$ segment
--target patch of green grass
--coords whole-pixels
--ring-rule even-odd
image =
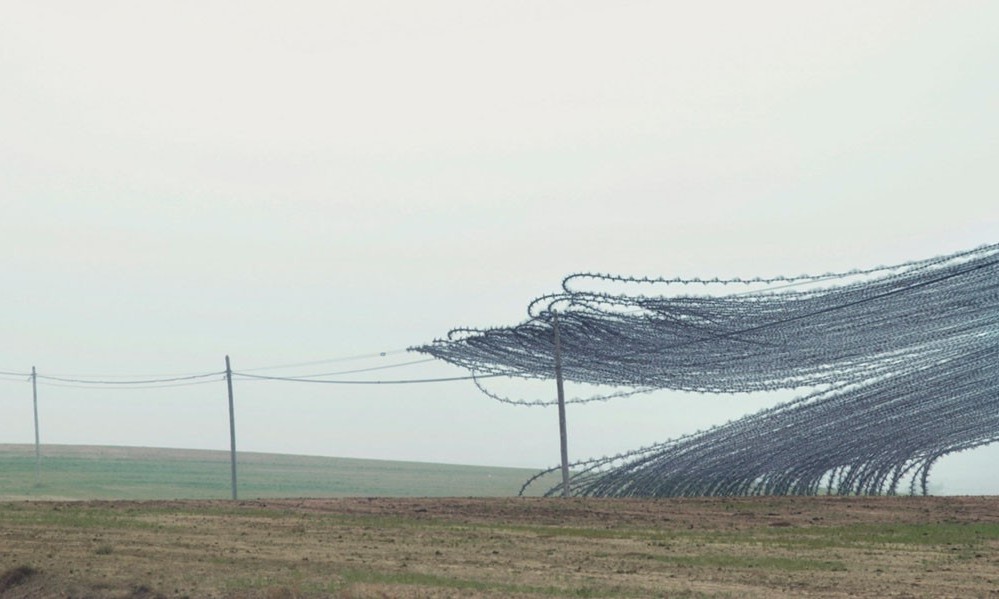
[[[521,525],[517,526],[504,527],[505,529],[531,533],[543,537],[562,537],[604,539],[664,539],[669,537],[664,535],[647,531],[628,529],[604,529],[556,526],[540,526]]]
[[[207,517],[220,517],[227,516],[245,518],[255,518],[271,520],[283,520],[302,516],[289,511],[253,505],[242,505],[235,503],[209,505],[199,504],[195,506],[179,505],[173,505],[161,507],[151,506],[143,506],[143,512],[147,515],[158,515],[163,514],[189,516],[202,518]]]
[[[423,587],[437,591],[444,590],[459,591],[467,593],[528,594],[541,596],[594,598],[599,597],[641,597],[641,593],[624,588],[586,585],[563,588],[551,586],[542,587],[494,582],[416,572],[392,572],[358,569],[347,569],[336,572],[334,581],[305,580],[301,575],[243,578],[230,580],[225,586],[227,591],[268,590],[294,589],[295,593],[304,596],[328,595],[347,590],[353,585],[362,584],[393,586],[410,586]]]
[[[801,529],[789,528],[771,531],[758,531],[751,535],[733,535],[730,540],[727,535],[720,535],[729,542],[748,541],[760,542],[792,548],[823,548],[900,545],[923,546],[977,546],[987,541],[999,540],[999,523],[929,523],[925,524],[869,524],[834,527],[812,527]]]
[[[209,451],[77,446],[42,446],[41,477],[36,480],[34,447],[22,445],[0,445],[0,498],[129,499],[205,499],[228,498],[231,494],[230,454],[223,451]],[[391,461],[249,453],[237,455],[238,493],[241,498],[370,496],[418,497],[492,497],[515,496],[526,479],[535,474],[535,470]]]
[[[846,565],[839,561],[806,559],[802,558],[791,558],[771,556],[741,556],[705,554],[703,555],[667,555],[649,556],[654,560],[680,566],[703,567],[733,569],[771,570],[778,571],[847,571]]]
[[[44,510],[24,510],[16,509],[16,504],[6,504],[4,508],[4,520],[9,523],[13,523],[36,526],[46,526],[70,528],[129,529],[155,528],[155,526],[136,517],[112,509],[88,506],[62,505],[56,505]]]
[[[0,495],[26,497],[80,499],[114,498],[121,499],[183,498],[200,499],[224,497],[228,488],[228,473],[224,463],[194,460],[180,462],[96,457],[48,456],[43,459],[40,483],[36,485],[33,458],[0,454]]]

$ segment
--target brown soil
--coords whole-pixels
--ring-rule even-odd
[[[17,502],[0,504],[0,597],[20,599],[32,597],[156,598],[161,597],[279,598],[290,597],[668,597],[884,597],[999,597],[999,498],[825,498],[784,498],[633,500],[553,499],[424,499],[366,498],[244,501],[96,502]]]

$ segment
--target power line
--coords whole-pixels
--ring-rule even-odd
[[[509,376],[505,374],[492,374],[455,377],[449,377],[418,379],[384,380],[325,380],[289,377],[280,377],[248,374],[234,371],[233,375],[248,379],[306,383],[353,385],[397,385],[462,381],[503,376]]]
[[[217,376],[223,377],[218,379],[199,380],[193,381],[170,383],[151,385],[131,385],[127,384],[110,386],[104,385],[92,385],[39,381],[39,385],[51,387],[82,389],[103,389],[116,391],[123,390],[139,390],[173,388],[202,385],[224,381],[224,373],[219,373]]]
[[[215,381],[206,379],[225,376],[225,371],[159,378],[118,380],[107,380],[119,375],[106,375],[100,379],[80,377],[76,378],[40,374],[36,374],[39,384],[55,387],[92,389],[106,387],[117,389],[134,389],[163,388],[187,386],[210,383]],[[233,372],[234,375],[250,379],[302,382],[351,384],[399,384],[445,382],[457,380],[472,380],[473,376],[457,377],[445,377],[422,379],[411,379],[392,381],[341,381],[319,380],[320,377],[326,377],[384,370],[434,362],[434,357],[373,367],[286,377],[268,376]],[[362,359],[368,357],[388,355],[390,352],[302,363],[297,366]],[[0,371],[0,376],[30,378],[32,374]],[[281,368],[294,366],[286,365],[265,368]],[[14,377],[1,379],[15,381]],[[488,374],[477,378],[488,378]],[[393,353],[401,353],[406,350],[401,350]]]
[[[105,380],[67,378],[36,374],[38,379],[63,383],[73,383],[77,384],[98,386],[153,385],[163,383],[171,383],[201,379],[225,375],[224,371],[200,374],[176,377],[154,379],[113,381]]]
[[[402,353],[406,353],[408,349],[397,349],[378,352],[339,357],[312,361],[286,364],[247,368],[241,369],[245,372],[253,372],[267,370],[273,370],[317,365],[360,360],[385,357]]]
[[[155,385],[161,383],[171,383],[225,375],[224,371],[209,373],[154,375],[137,379],[135,375],[102,374],[98,375],[75,375],[59,374],[47,375],[37,374],[37,379],[64,383],[71,383],[95,387],[100,386],[121,386],[125,388],[140,389],[147,385]],[[312,361],[242,369],[246,372],[281,369],[379,358],[406,353],[406,348],[372,353],[360,354]],[[436,361],[433,357],[417,360],[366,368],[362,368],[297,376],[291,378],[305,378],[335,376],[396,368]],[[0,371],[0,376],[31,378],[31,372]],[[71,385],[55,385],[51,383],[44,383],[50,386],[70,387]]]
[[[0,375],[18,377],[24,377],[26,378],[31,376],[31,372],[24,372],[4,371],[0,371]]]
[[[192,376],[198,376],[204,374],[203,372],[177,372],[165,373],[161,372],[155,373],[130,373],[126,374],[110,373],[92,373],[94,372],[80,373],[50,372],[46,376],[71,379],[101,380],[120,379],[155,379],[182,378]]]
[[[365,372],[384,370],[432,362],[436,362],[436,358],[427,358],[425,359],[415,360],[406,362],[367,368],[356,369],[306,375],[298,375],[290,378],[304,379],[335,376]]]

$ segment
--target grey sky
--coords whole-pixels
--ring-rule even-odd
[[[999,152],[999,4],[992,2],[462,2],[0,2],[0,245],[4,281],[0,369],[91,376],[221,371],[227,352],[239,369],[399,350],[444,335],[451,327],[514,324],[536,295],[556,290],[563,275],[582,270],[641,275],[745,276],[841,270],[921,258],[998,241],[995,162]],[[559,459],[554,412],[497,405],[466,383],[380,388],[240,382],[236,389],[240,447],[249,450],[522,466],[549,466]],[[224,383],[148,391],[40,387],[43,441],[53,442],[222,448],[228,443]],[[694,397],[661,394],[569,409],[570,451],[575,459],[628,449],[733,418],[777,401],[771,397]],[[0,379],[0,442],[31,441],[30,386]],[[935,479],[949,491],[999,492],[999,476],[981,482],[968,468],[998,454],[986,449],[940,463]],[[411,356],[394,355],[273,373],[320,372],[406,362]],[[384,370],[384,378],[461,375],[442,364]]]

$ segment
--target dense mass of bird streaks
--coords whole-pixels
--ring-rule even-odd
[[[569,381],[644,390],[667,389],[714,393],[745,393],[795,388],[804,394],[798,399],[709,430],[622,455],[579,462],[573,468],[572,492],[579,495],[634,496],[854,493],[926,492],[927,477],[933,463],[943,455],[993,442],[999,437],[999,246],[995,245],[890,267],[827,275],[745,280],[641,279],[589,274],[568,276],[561,292],[534,300],[529,309],[530,320],[516,326],[481,330],[457,328],[445,339],[415,349],[481,374],[543,379],[553,377],[553,320],[557,313],[564,378]],[[722,293],[692,293],[696,285],[722,289]],[[578,289],[584,283],[611,288],[601,291]]]

